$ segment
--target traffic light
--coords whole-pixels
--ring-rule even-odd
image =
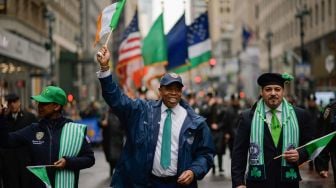
[[[71,93],[67,95],[67,98],[68,102],[71,102],[69,103],[73,102],[74,98],[74,97]]]
[[[200,84],[202,81],[202,80],[201,76],[196,76],[194,79],[194,80],[196,84]]]
[[[211,58],[209,61],[209,65],[211,69],[214,68],[214,67],[216,64],[217,63],[215,58]]]

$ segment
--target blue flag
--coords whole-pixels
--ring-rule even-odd
[[[248,44],[251,37],[251,33],[250,29],[246,26],[244,25],[242,28],[242,46],[244,50],[245,50]]]
[[[185,22],[185,15],[183,14],[166,36],[166,38],[168,49],[168,61],[167,70],[171,70],[179,67],[180,66],[185,64],[188,57],[187,46],[187,28]]]

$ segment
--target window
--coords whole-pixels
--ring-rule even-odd
[[[317,3],[315,6],[315,25],[318,25],[319,15],[319,8]]]
[[[325,4],[324,0],[322,0],[321,5],[321,22],[324,22],[325,18]]]
[[[328,8],[328,15],[329,17],[332,16],[332,4],[331,0],[328,0],[328,6],[327,4]]]
[[[0,14],[6,14],[6,0],[0,0]]]

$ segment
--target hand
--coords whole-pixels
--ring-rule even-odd
[[[240,185],[235,188],[246,188],[246,186],[244,185]]]
[[[66,160],[63,158],[59,159],[58,161],[54,162],[55,168],[64,169],[66,165]]]
[[[328,171],[322,170],[324,171],[320,171],[319,173],[320,177],[324,178],[328,178]]]
[[[218,125],[216,123],[212,123],[214,124],[211,124],[211,128],[214,130],[218,130]]]
[[[178,178],[177,183],[181,184],[182,185],[189,185],[194,179],[194,174],[191,170],[187,170],[183,172]]]
[[[109,66],[110,53],[107,47],[107,46],[104,45],[98,52],[97,55],[97,60],[102,68],[103,67]]]
[[[0,115],[5,115],[5,114],[7,110],[7,109],[2,103],[0,106]]]
[[[284,152],[283,156],[287,162],[289,162],[293,163],[298,161],[299,159],[299,154],[297,150],[293,149],[289,150],[288,150]]]

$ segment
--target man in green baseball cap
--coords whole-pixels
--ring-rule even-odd
[[[78,187],[79,171],[82,169],[91,167],[95,162],[94,156],[89,139],[86,135],[87,129],[87,125],[76,123],[71,120],[63,116],[62,110],[67,101],[66,93],[61,88],[54,86],[48,86],[38,95],[30,97],[38,103],[38,112],[40,121],[15,132],[8,133],[8,127],[0,117],[0,147],[7,147],[14,148],[20,146],[25,146],[29,147],[31,162],[27,168],[36,176],[32,177],[30,185],[25,185],[26,187],[43,188],[47,185],[51,187]],[[48,165],[45,171],[35,171],[33,166],[41,166]],[[0,114],[2,110],[0,107]]]

